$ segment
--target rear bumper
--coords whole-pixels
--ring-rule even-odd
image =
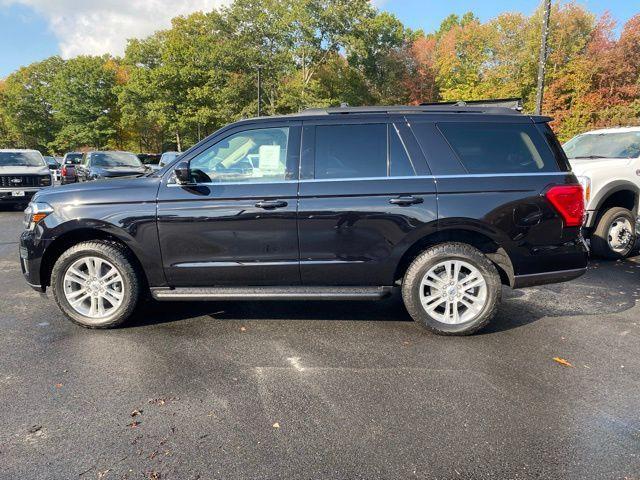
[[[522,288],[540,285],[564,282],[572,280],[581,276],[586,272],[586,268],[577,268],[579,269],[564,270],[540,273],[525,275],[515,275],[513,288]]]

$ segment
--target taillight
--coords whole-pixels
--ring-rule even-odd
[[[63,176],[67,176],[67,167],[65,166],[63,166],[61,170],[61,175]]]
[[[545,196],[563,218],[566,227],[571,227],[582,226],[585,209],[583,187],[580,185],[557,185],[550,188],[546,191]]]

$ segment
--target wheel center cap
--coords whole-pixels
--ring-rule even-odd
[[[447,294],[451,297],[455,297],[453,296],[457,295],[457,290],[458,292],[457,286],[453,285],[454,286],[449,286],[447,289]]]

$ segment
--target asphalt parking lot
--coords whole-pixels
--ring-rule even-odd
[[[489,329],[471,338],[448,338],[431,335],[412,322],[397,297],[380,302],[346,303],[171,303],[146,305],[128,327],[109,331],[89,331],[73,325],[62,316],[53,301],[31,290],[23,281],[16,253],[22,213],[1,211],[0,222],[0,478],[5,479],[246,479],[467,478],[640,479],[640,256],[625,262],[593,263],[587,275],[570,283],[512,292],[508,290],[498,317]],[[571,366],[559,364],[554,357],[566,360]]]

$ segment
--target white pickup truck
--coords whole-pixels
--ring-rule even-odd
[[[590,238],[593,254],[604,258],[617,259],[628,257],[634,249],[637,238],[636,228],[640,193],[640,127],[626,127],[590,131],[575,137],[563,145],[573,170],[578,177],[585,191],[586,211],[585,229],[586,237]]]

